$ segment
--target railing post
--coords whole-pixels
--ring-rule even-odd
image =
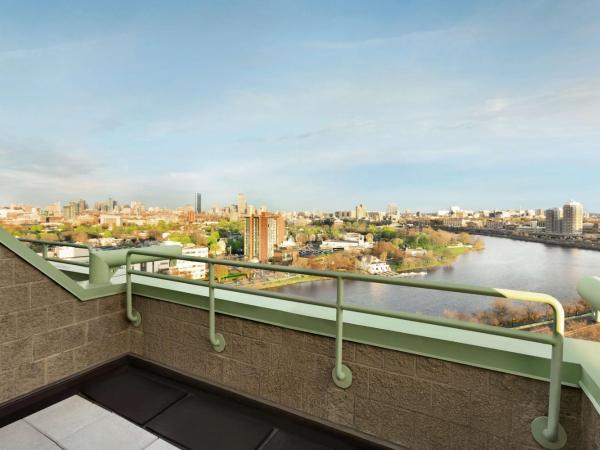
[[[215,351],[220,352],[224,350],[226,343],[223,335],[219,333],[216,333],[215,326],[215,297],[214,293],[215,285],[214,264],[211,262],[208,263],[209,269],[209,339],[212,346]]]
[[[44,259],[47,259],[48,255],[48,248],[47,244],[42,244],[42,255]]]
[[[134,326],[138,327],[141,323],[141,314],[137,311],[133,310],[132,287],[130,268],[131,253],[128,252],[126,256],[126,263],[125,267],[126,271],[126,298],[127,318]]]
[[[339,387],[345,389],[351,386],[352,382],[352,373],[349,367],[343,364],[343,279],[340,275],[337,279],[336,314],[336,331],[335,354],[335,365],[332,372],[332,377],[335,384]]]
[[[535,440],[543,447],[547,449],[560,449],[566,444],[567,438],[566,432],[560,424],[561,379],[562,364],[563,358],[564,328],[564,314],[561,304],[557,306],[553,306],[555,314],[554,336],[555,340],[552,349],[550,376],[548,415],[536,418],[531,425],[532,433]]]

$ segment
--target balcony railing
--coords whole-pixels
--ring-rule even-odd
[[[215,330],[215,289],[226,291],[256,295],[264,297],[336,309],[335,356],[335,364],[332,370],[333,382],[341,388],[348,388],[352,383],[352,372],[343,362],[344,312],[348,311],[452,328],[551,345],[552,349],[549,379],[550,379],[548,415],[536,418],[531,425],[532,433],[536,441],[547,449],[561,448],[566,443],[566,434],[559,422],[561,389],[561,369],[563,357],[564,323],[564,311],[559,301],[548,295],[528,292],[463,285],[410,280],[340,272],[327,271],[227,260],[221,260],[183,255],[169,257],[156,251],[131,249],[126,254],[127,317],[134,325],[139,326],[142,319],[140,313],[133,309],[132,292],[132,275],[179,282],[208,288],[209,298],[208,322],[210,343],[217,352],[223,351],[226,345],[223,335]],[[344,280],[349,280],[444,291],[545,304],[552,308],[554,315],[552,335],[539,334],[475,323],[404,312],[389,311],[344,303]],[[333,279],[337,281],[337,296],[335,304],[325,302],[306,297],[222,284],[215,281],[215,265],[315,276]],[[179,260],[206,263],[208,267],[208,281],[188,279],[170,275],[133,270],[132,264],[135,260],[134,255],[160,259]]]

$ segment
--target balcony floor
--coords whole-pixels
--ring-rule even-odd
[[[10,424],[0,429],[0,450],[58,449],[157,450],[177,448],[198,449],[252,449],[273,450],[284,449],[295,450],[382,448],[353,437],[275,410],[194,386],[127,364],[83,384],[76,394]]]

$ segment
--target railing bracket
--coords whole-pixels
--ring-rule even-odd
[[[346,389],[350,387],[352,383],[352,372],[350,368],[344,364],[342,364],[341,368],[343,375],[341,379],[337,377],[336,370],[336,366],[332,370],[332,377],[335,385],[343,389]]]
[[[226,343],[225,339],[223,335],[219,333],[215,333],[215,339],[216,343],[212,343],[212,346],[215,351],[220,353],[221,352],[225,349]]]
[[[555,440],[549,440],[547,436],[548,418],[547,416],[542,416],[535,419],[534,420],[531,425],[532,434],[537,443],[541,445],[544,449],[557,450],[563,448],[567,441],[567,435],[563,427],[559,423],[558,428],[558,435]]]
[[[128,314],[128,318],[133,326],[138,327],[140,326],[142,321],[141,316],[141,315],[138,311],[134,310],[132,310],[131,314]]]

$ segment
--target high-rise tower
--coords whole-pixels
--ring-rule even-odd
[[[581,234],[583,229],[583,208],[582,204],[574,201],[570,201],[563,206],[563,210],[562,231],[564,234],[571,235]]]
[[[245,194],[241,193],[237,193],[237,202],[238,214],[246,214],[247,207]]]
[[[197,214],[202,212],[201,203],[201,194],[197,192],[195,194],[195,205],[194,210]]]

